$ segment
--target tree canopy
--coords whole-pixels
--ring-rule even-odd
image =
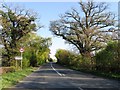
[[[24,55],[24,63],[25,62],[27,61],[29,62],[27,63],[26,64],[26,65],[24,64],[26,63],[23,64],[26,66],[29,66],[28,65],[32,66],[36,66],[46,62],[47,59],[48,61],[50,52],[49,46],[50,47],[52,43],[51,42],[51,38],[43,38],[39,36],[37,36],[37,35],[33,33],[29,33],[29,38],[26,38],[28,39],[24,41],[23,44],[25,51],[23,55]]]
[[[115,18],[115,16],[112,12],[108,11],[107,12],[108,4],[102,2],[98,3],[96,3],[92,1],[82,2],[82,0],[79,4],[79,8],[82,10],[79,10],[72,8],[72,10],[68,12],[65,12],[62,16],[61,14],[60,19],[53,21],[50,22],[50,31],[53,32],[54,35],[61,37],[69,43],[73,45],[79,50],[80,54],[84,56],[85,55],[90,55],[90,52],[101,49],[102,48],[107,44],[107,42],[111,40],[116,37],[114,32],[116,32],[111,29],[112,27],[113,29],[116,21]]]
[[[36,31],[38,27],[37,26],[36,22],[37,18],[35,14],[36,13],[32,13],[32,15],[29,10],[27,10],[20,8],[14,7],[16,8],[12,9],[6,5],[2,5],[2,8],[0,10],[0,28],[1,26],[0,31],[0,38],[2,42],[1,43],[3,44],[6,51],[7,52],[3,55],[5,56],[9,63],[8,64],[9,66],[10,60],[14,59],[13,58],[15,54],[16,56],[17,51],[16,53],[17,46],[21,44],[17,42],[21,41],[19,40],[23,38],[23,36],[25,36],[32,31]]]

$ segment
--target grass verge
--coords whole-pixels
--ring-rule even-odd
[[[25,69],[14,72],[10,73],[7,73],[0,75],[1,76],[0,79],[0,90],[3,88],[7,88],[12,86],[16,84],[21,80],[32,72],[38,68],[33,67],[35,68],[31,67],[29,68],[25,68]]]
[[[81,69],[76,67],[71,66],[63,65],[60,64],[60,65],[65,67],[66,68],[67,68],[78,71],[85,73],[86,73],[94,75],[105,78],[110,79],[112,79],[120,81],[120,72],[116,73],[109,72],[105,72],[94,70]]]
[[[116,73],[109,72],[105,72],[93,70],[80,69],[75,67],[69,67],[69,68],[74,70],[79,71],[86,73],[87,73],[98,76],[105,78],[117,80],[119,81],[120,79],[120,72]]]

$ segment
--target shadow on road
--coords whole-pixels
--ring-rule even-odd
[[[25,78],[16,85],[14,87],[3,89],[1,90],[120,90],[120,84],[119,82],[106,79],[102,78],[92,75],[87,74],[72,70],[68,69],[53,63],[53,65],[50,64],[52,63],[49,63],[44,65],[36,71],[34,72],[30,75]],[[58,74],[60,73],[61,75]],[[54,66],[54,70],[53,68]]]

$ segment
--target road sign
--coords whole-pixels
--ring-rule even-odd
[[[20,48],[20,52],[24,52],[24,49],[22,48]]]
[[[16,56],[15,59],[18,60],[22,60],[22,57],[20,56]]]

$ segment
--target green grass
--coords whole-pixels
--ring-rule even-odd
[[[105,78],[117,80],[120,80],[120,72],[116,73],[109,72],[105,72],[93,70],[82,69],[72,66],[70,66],[64,65],[64,67],[78,71],[90,74],[94,75]],[[60,65],[61,65],[61,64],[60,63]]]
[[[98,76],[105,78],[111,79],[120,80],[120,72],[116,73],[109,72],[105,72],[93,70],[89,71],[91,70],[81,69],[73,67],[69,67],[69,68],[79,71],[86,73],[92,74]]]
[[[0,90],[3,88],[7,88],[14,85],[24,78],[25,77],[35,70],[37,68],[31,68],[33,67],[29,68],[28,68],[14,72],[10,73],[8,73],[0,75],[1,77],[2,75],[2,81],[0,77],[0,85],[3,85],[1,86],[0,86]]]

